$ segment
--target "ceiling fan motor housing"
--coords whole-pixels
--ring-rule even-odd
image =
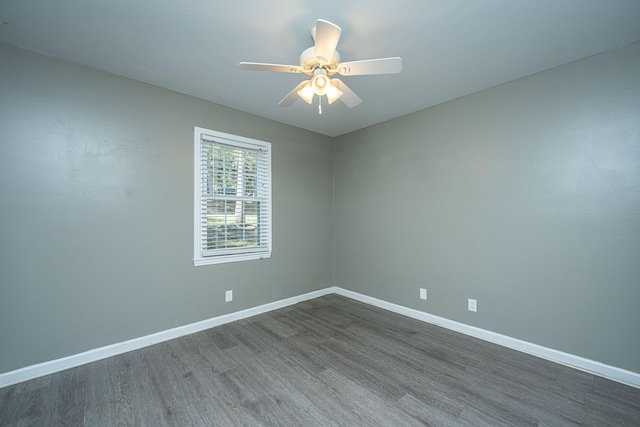
[[[340,62],[341,57],[338,51],[334,51],[333,58],[329,59],[316,57],[314,54],[314,48],[313,46],[306,49],[301,53],[300,58],[300,64],[305,70],[306,74],[312,75],[314,69],[319,68],[324,68],[328,70],[335,70]],[[335,74],[335,71],[328,73],[331,75]]]

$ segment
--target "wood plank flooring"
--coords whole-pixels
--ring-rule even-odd
[[[422,425],[445,426],[640,426],[640,390],[629,387],[335,295],[331,295],[292,306],[30,381],[0,389],[0,425],[5,426],[165,426],[415,426]]]

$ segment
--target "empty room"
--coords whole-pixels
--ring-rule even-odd
[[[223,426],[611,426],[640,425],[640,2],[636,0],[473,0],[220,2],[197,0],[183,2],[3,0],[0,4],[0,426],[218,425]]]

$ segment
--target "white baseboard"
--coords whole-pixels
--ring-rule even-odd
[[[633,372],[574,355],[559,351],[479,328],[461,323],[375,298],[338,287],[334,287],[334,293],[371,305],[419,320],[461,333],[535,356],[580,370],[640,389],[640,373]]]
[[[311,299],[334,293],[335,289],[332,287],[262,305],[183,326],[122,342],[102,347],[66,357],[26,367],[5,373],[0,374],[0,388],[86,364],[162,342],[231,322],[271,311]]]
[[[371,305],[448,329],[571,367],[638,388],[640,388],[640,374],[534,344],[490,331],[468,325],[361,294],[334,286],[320,290],[251,308],[130,340],[87,351],[82,353],[0,374],[0,388],[86,364],[200,331],[231,322],[271,311],[311,299],[334,293]]]

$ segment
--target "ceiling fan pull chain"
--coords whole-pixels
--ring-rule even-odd
[[[318,108],[320,116],[322,113],[322,105],[321,107],[322,101],[321,103],[322,99],[322,96],[318,96],[319,103]]]

